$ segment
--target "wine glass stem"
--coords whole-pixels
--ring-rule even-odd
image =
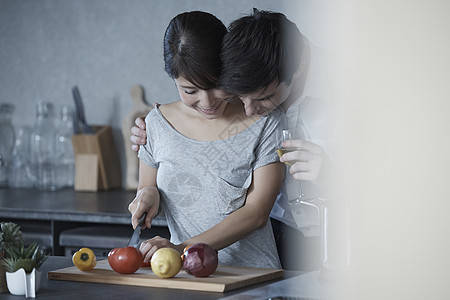
[[[304,195],[302,186],[301,181],[298,181],[299,194],[298,198],[300,199],[303,198]]]

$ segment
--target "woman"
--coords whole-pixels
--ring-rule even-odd
[[[164,37],[164,50],[165,70],[175,81],[181,100],[157,107],[146,116],[147,144],[141,148],[138,155],[140,159],[139,184],[136,197],[129,205],[133,226],[136,227],[138,218],[147,211],[146,226],[150,228],[152,219],[163,204],[172,240],[156,237],[141,243],[140,250],[144,255],[144,261],[148,261],[156,250],[163,247],[172,247],[181,253],[186,246],[200,242],[208,244],[219,251],[219,264],[271,268],[281,268],[270,223],[268,217],[283,180],[284,168],[278,161],[275,149],[274,131],[281,128],[281,112],[277,111],[265,117],[247,117],[242,103],[225,101],[230,95],[215,88],[220,75],[221,64],[218,56],[226,29],[222,22],[212,15],[204,12],[181,13],[171,20]]]

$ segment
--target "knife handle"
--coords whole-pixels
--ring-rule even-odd
[[[75,105],[77,120],[77,122],[81,124],[81,128],[84,134],[93,134],[94,132],[91,126],[87,124],[85,117],[84,106],[82,100],[81,95],[79,91],[78,86],[74,86],[72,90],[73,97]]]
[[[143,227],[145,224],[145,219],[147,214],[146,212],[139,218],[138,223],[138,227]]]

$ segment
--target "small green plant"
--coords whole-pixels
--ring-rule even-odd
[[[47,257],[42,249],[40,249],[39,245],[34,242],[26,248],[22,245],[20,249],[12,248],[5,249],[7,255],[4,259],[2,263],[4,265],[7,272],[15,272],[23,267],[26,273],[31,273],[34,268],[39,269],[44,262],[47,258]]]
[[[12,222],[2,222],[1,224],[0,241],[0,251],[3,251],[7,249],[18,248],[22,245],[23,245],[23,236],[20,228],[21,227],[16,224]]]
[[[19,226],[17,224],[10,222],[1,223],[0,251],[4,251],[4,259],[0,262],[5,268],[7,272],[15,272],[23,267],[26,273],[31,273],[34,268],[39,269],[47,258],[44,252],[36,242],[34,242],[26,248],[25,247],[23,241],[23,236]]]

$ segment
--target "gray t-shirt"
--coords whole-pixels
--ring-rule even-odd
[[[147,144],[140,148],[138,156],[145,164],[157,169],[157,183],[171,236],[171,242],[177,244],[204,232],[217,224],[230,214],[244,205],[247,191],[252,181],[253,170],[279,160],[276,151],[275,130],[281,129],[283,120],[282,112],[278,110],[266,117],[262,117],[243,131],[237,134],[237,124],[242,121],[238,118],[225,130],[219,136],[219,141],[200,141],[189,138],[176,131],[162,115],[157,107],[146,116],[147,136]],[[219,264],[228,265],[268,268],[281,268],[270,222],[267,222],[264,227],[253,232],[231,245],[219,251]]]

